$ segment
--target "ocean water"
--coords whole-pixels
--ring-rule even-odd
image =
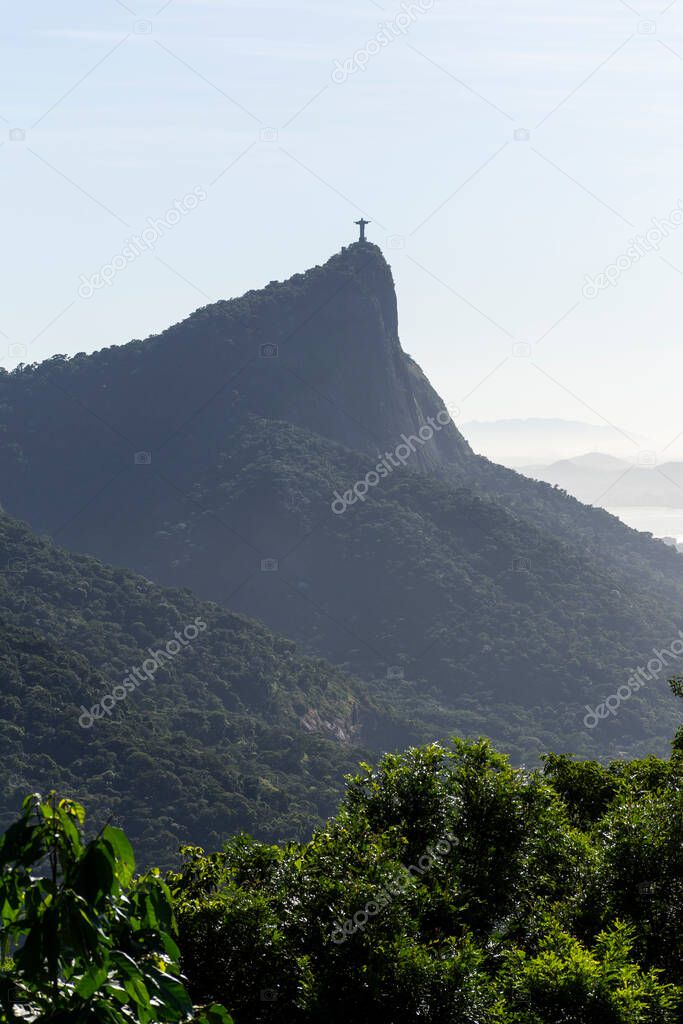
[[[674,537],[679,541],[683,541],[683,508],[647,507],[634,506],[630,507],[609,507],[607,510],[628,525],[639,530],[652,533],[656,537]]]

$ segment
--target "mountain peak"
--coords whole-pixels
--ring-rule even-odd
[[[360,242],[357,241],[346,246],[343,246],[339,253],[335,254],[330,261],[340,257],[345,254],[353,258],[360,258],[364,260],[370,258],[375,257],[384,264],[388,265],[381,249],[377,244],[368,241]]]
[[[400,445],[403,433],[414,435],[444,408],[419,368],[402,350],[399,336],[397,298],[391,269],[378,245],[368,242],[348,244],[324,263],[282,281],[273,281],[263,289],[250,291],[241,298],[220,302],[203,308],[161,336],[166,345],[180,344],[185,351],[192,336],[193,360],[204,358],[214,366],[214,377],[233,367],[238,356],[249,369],[241,375],[236,389],[242,409],[266,419],[286,420],[349,447],[375,454]],[[470,449],[450,422],[434,439],[420,447],[411,463],[424,470],[442,462],[460,462]],[[189,376],[199,372],[187,367]]]
[[[350,298],[354,292],[374,298],[381,308],[383,319],[397,337],[398,325],[397,302],[392,271],[380,247],[371,242],[356,242],[342,248],[321,265],[317,265],[302,273],[298,273],[281,282],[271,282],[264,291],[272,290],[282,296],[285,290],[305,288],[322,289],[333,298],[336,291],[345,292]],[[258,296],[259,290],[247,292],[249,296]],[[331,286],[332,292],[327,291]]]
[[[368,471],[378,459],[415,437],[409,467],[425,471],[442,464],[461,464],[471,456],[470,448],[450,421],[443,424],[444,404],[414,362],[403,351],[399,338],[396,294],[391,270],[378,246],[368,242],[350,244],[321,265],[237,298],[206,305],[159,335],[52,365],[51,360],[6,382],[18,407],[37,408],[53,383],[63,397],[63,425],[73,452],[70,478],[80,481],[74,495],[64,494],[63,517],[66,521],[76,495],[86,500],[91,489],[79,461],[85,412],[89,430],[97,430],[103,450],[129,445],[123,456],[112,453],[113,464],[97,471],[105,479],[122,457],[130,460],[135,452],[149,453],[156,467],[179,460],[194,471],[210,462],[216,451],[225,447],[232,432],[251,417],[289,423],[369,456]],[[21,517],[32,507],[31,485],[23,473],[15,489],[5,484],[7,504]],[[24,440],[24,466],[32,462]],[[427,426],[439,417],[439,430]]]

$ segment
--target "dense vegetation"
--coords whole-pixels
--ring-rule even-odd
[[[549,756],[541,773],[516,771],[485,742],[413,748],[401,756],[389,755],[351,780],[339,813],[307,843],[272,847],[238,836],[217,854],[188,848],[184,868],[169,877],[179,920],[182,961],[194,1000],[222,1000],[240,1024],[286,1021],[290,1024],[345,1024],[349,1020],[387,1024],[418,1020],[430,1024],[677,1024],[683,1015],[683,730],[669,760],[648,759],[604,765]]]
[[[550,748],[603,757],[665,751],[673,715],[662,678],[654,681],[593,732],[584,728],[585,704],[598,704],[683,627],[683,562],[674,551],[561,493],[476,457],[451,423],[343,515],[333,515],[330,501],[373,468],[380,452],[394,452],[403,433],[412,434],[443,405],[420,370],[399,346],[395,292],[389,268],[375,246],[351,246],[322,267],[230,302],[209,305],[155,338],[0,374],[0,497],[7,509],[68,546],[242,611],[361,676],[369,699],[382,712],[365,718],[367,746],[379,751],[458,732],[490,735],[520,762]],[[279,561],[277,572],[260,571],[267,558]]]
[[[87,802],[99,822],[112,818],[127,829],[143,862],[167,865],[175,861],[180,842],[198,842],[215,847],[240,828],[269,839],[307,837],[313,824],[327,817],[336,804],[344,775],[359,758],[352,745],[357,729],[357,714],[368,704],[354,692],[355,685],[322,661],[301,656],[292,642],[274,636],[262,627],[219,606],[199,602],[187,591],[162,589],[128,571],[105,566],[91,558],[74,555],[31,533],[25,526],[0,513],[0,824],[8,823],[19,797],[28,791],[56,789]],[[131,692],[116,691],[134,668],[145,666],[151,650],[162,649],[198,617],[207,625],[194,641],[154,670]],[[118,699],[104,703],[109,710],[94,722],[81,716],[113,693]]]
[[[214,1004],[196,1014],[178,969],[179,950],[173,939],[176,929],[168,888],[155,871],[131,888],[135,867],[134,853],[124,833],[108,824],[88,843],[83,838],[85,811],[81,805],[52,795],[46,802],[36,793],[23,801],[23,814],[0,839],[0,1024],[95,1024],[180,1024],[191,1020],[199,1024],[232,1024],[224,1008]]]
[[[188,846],[181,868],[162,877],[156,868],[134,880],[135,859],[125,833],[107,822],[89,842],[84,836],[84,808],[72,801],[34,794],[24,799],[21,815],[0,839],[0,1024],[85,1024],[182,1024],[262,1024],[346,1024],[349,1020],[387,1024],[417,1020],[430,1024],[680,1024],[683,1012],[683,728],[667,761],[654,758],[606,765],[549,754],[541,772],[516,770],[485,741],[435,744],[390,755],[351,778],[338,813],[305,842],[270,845],[238,834],[214,854]],[[671,685],[683,697],[681,679]]]

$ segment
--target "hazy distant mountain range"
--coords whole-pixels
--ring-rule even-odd
[[[584,726],[585,705],[599,703],[659,646],[675,637],[683,619],[683,561],[677,553],[544,482],[534,481],[477,455],[444,412],[443,403],[416,363],[401,350],[392,273],[377,246],[356,243],[309,272],[236,299],[208,305],[156,337],[0,374],[0,497],[5,509],[0,590],[0,731],[5,739],[0,788],[40,786],[48,775],[85,794],[109,787],[112,806],[136,835],[169,851],[191,823],[193,839],[243,824],[262,836],[290,834],[319,820],[330,795],[341,789],[344,766],[366,750],[385,750],[454,733],[490,735],[519,762],[551,749],[596,755],[667,751],[677,715],[664,678],[655,681],[592,732]],[[81,729],[74,759],[74,711],[108,694],[120,675],[187,619],[204,616],[210,628],[189,661],[183,657],[116,708],[120,727]],[[142,755],[155,750],[154,767]]]
[[[516,468],[531,465],[547,465],[561,459],[574,458],[589,452],[602,452],[616,457],[634,458],[639,449],[651,450],[654,446],[646,437],[613,427],[553,418],[530,418],[493,421],[472,421],[464,423],[461,429],[475,451],[491,459]]]
[[[588,504],[619,506],[657,506],[683,509],[683,462],[668,462],[654,466],[640,466],[626,460],[595,452],[581,456],[555,462],[549,465],[532,465],[520,467],[520,472],[527,476],[557,485]]]

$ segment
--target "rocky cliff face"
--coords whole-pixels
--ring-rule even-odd
[[[378,246],[357,243],[346,248],[323,265],[282,283],[272,283],[264,290],[247,293],[242,300],[209,306],[166,334],[171,338],[200,322],[202,336],[197,338],[196,352],[214,360],[222,338],[231,351],[235,345],[246,368],[235,383],[236,408],[269,418],[286,420],[356,450],[375,454],[394,451],[405,435],[416,438],[411,466],[426,469],[442,463],[460,464],[472,456],[468,445],[453,425],[440,423],[432,438],[428,428],[443,411],[443,404],[417,367],[402,350],[399,338],[396,294],[391,271]],[[250,311],[248,331],[241,330],[244,306]]]
[[[445,407],[417,367],[402,350],[399,338],[396,294],[391,271],[380,250],[375,245],[357,243],[343,250],[324,265],[275,289],[282,298],[295,297],[289,308],[289,322],[302,325],[283,338],[279,351],[283,370],[295,374],[302,387],[281,417],[355,449],[376,454],[395,450],[405,436],[417,438],[412,464],[426,469],[442,462],[460,464],[472,453],[455,426],[435,420]],[[438,425],[430,439],[430,425]]]

